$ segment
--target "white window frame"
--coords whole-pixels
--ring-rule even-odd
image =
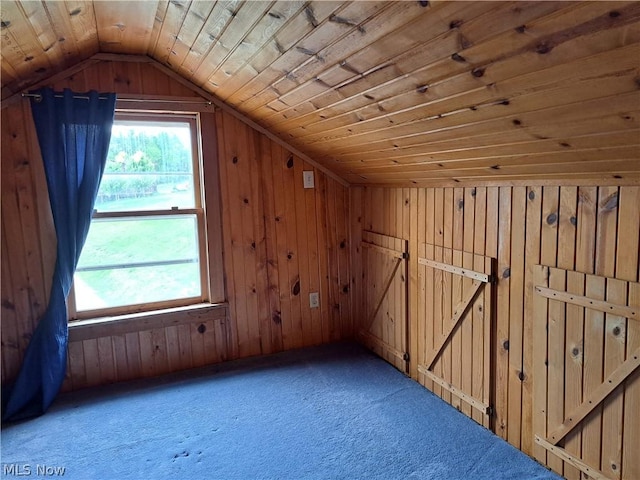
[[[116,319],[124,315],[158,311],[180,307],[184,307],[210,302],[211,295],[209,279],[209,264],[207,226],[204,204],[203,157],[201,142],[200,114],[196,113],[181,113],[117,110],[115,116],[115,122],[142,122],[147,121],[151,123],[188,123],[191,131],[191,145],[194,186],[195,207],[187,209],[175,207],[164,210],[113,212],[104,212],[94,211],[92,219],[123,218],[195,215],[198,233],[198,245],[200,276],[200,296],[114,307],[77,311],[74,285],[72,285],[68,300],[68,316],[70,325],[84,320],[105,317],[112,319]]]

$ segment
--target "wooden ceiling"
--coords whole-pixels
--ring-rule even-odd
[[[202,1],[174,0],[118,1],[1,1],[2,99],[98,53],[146,55],[219,98],[352,184],[420,185],[568,179],[640,179],[640,2],[582,2],[306,1]]]

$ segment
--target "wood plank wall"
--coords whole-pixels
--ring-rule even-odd
[[[348,240],[348,193],[347,189],[226,112],[202,113],[203,137],[206,161],[215,161],[219,155],[223,230],[224,268],[229,315],[216,312],[174,315],[155,325],[147,321],[140,331],[106,326],[94,335],[71,333],[66,390],[159,374],[240,357],[268,353],[337,340],[350,335],[349,253]],[[55,239],[45,180],[28,102],[24,100],[2,109],[2,288],[2,383],[15,377],[31,333],[46,306],[55,257]],[[147,63],[100,61],[52,84],[55,89],[70,88],[78,93],[92,89],[119,93],[182,97],[195,96],[194,92]],[[302,188],[302,170],[314,170],[316,188],[308,191]],[[320,308],[309,309],[308,292],[320,291]]]
[[[418,246],[428,238],[438,245],[497,258],[498,267],[492,367],[495,433],[530,455],[533,451],[532,412],[532,307],[533,303],[532,266],[542,264],[635,282],[639,276],[640,186],[493,186],[489,187],[441,188],[398,188],[392,189],[363,187],[350,189],[352,245],[354,280],[354,304],[360,304],[359,274],[361,267],[359,240],[364,229],[409,240],[410,322],[411,333],[417,331],[416,323],[418,278]],[[410,353],[416,350],[416,335],[410,335]],[[419,379],[414,361],[410,372],[413,378]],[[354,316],[354,325],[363,320]]]
[[[236,319],[235,329],[231,329],[232,357],[262,354],[334,341],[351,334],[350,317],[348,223],[348,190],[343,186],[226,112],[218,111],[216,115],[219,143],[219,161],[222,180],[221,185],[226,281],[231,317]],[[314,171],[315,189],[303,189],[303,171]],[[320,308],[309,309],[309,292],[320,292]]]

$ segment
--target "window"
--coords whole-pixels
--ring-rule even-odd
[[[74,319],[127,313],[194,304],[207,300],[206,236],[198,139],[198,119],[196,115],[128,114],[116,114],[105,171],[99,188],[92,222],[74,278],[74,286],[70,300],[70,318]]]

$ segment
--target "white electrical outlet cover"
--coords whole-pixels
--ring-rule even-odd
[[[309,296],[310,308],[318,308],[319,306],[319,293],[317,292],[313,292],[315,293],[310,293]]]

